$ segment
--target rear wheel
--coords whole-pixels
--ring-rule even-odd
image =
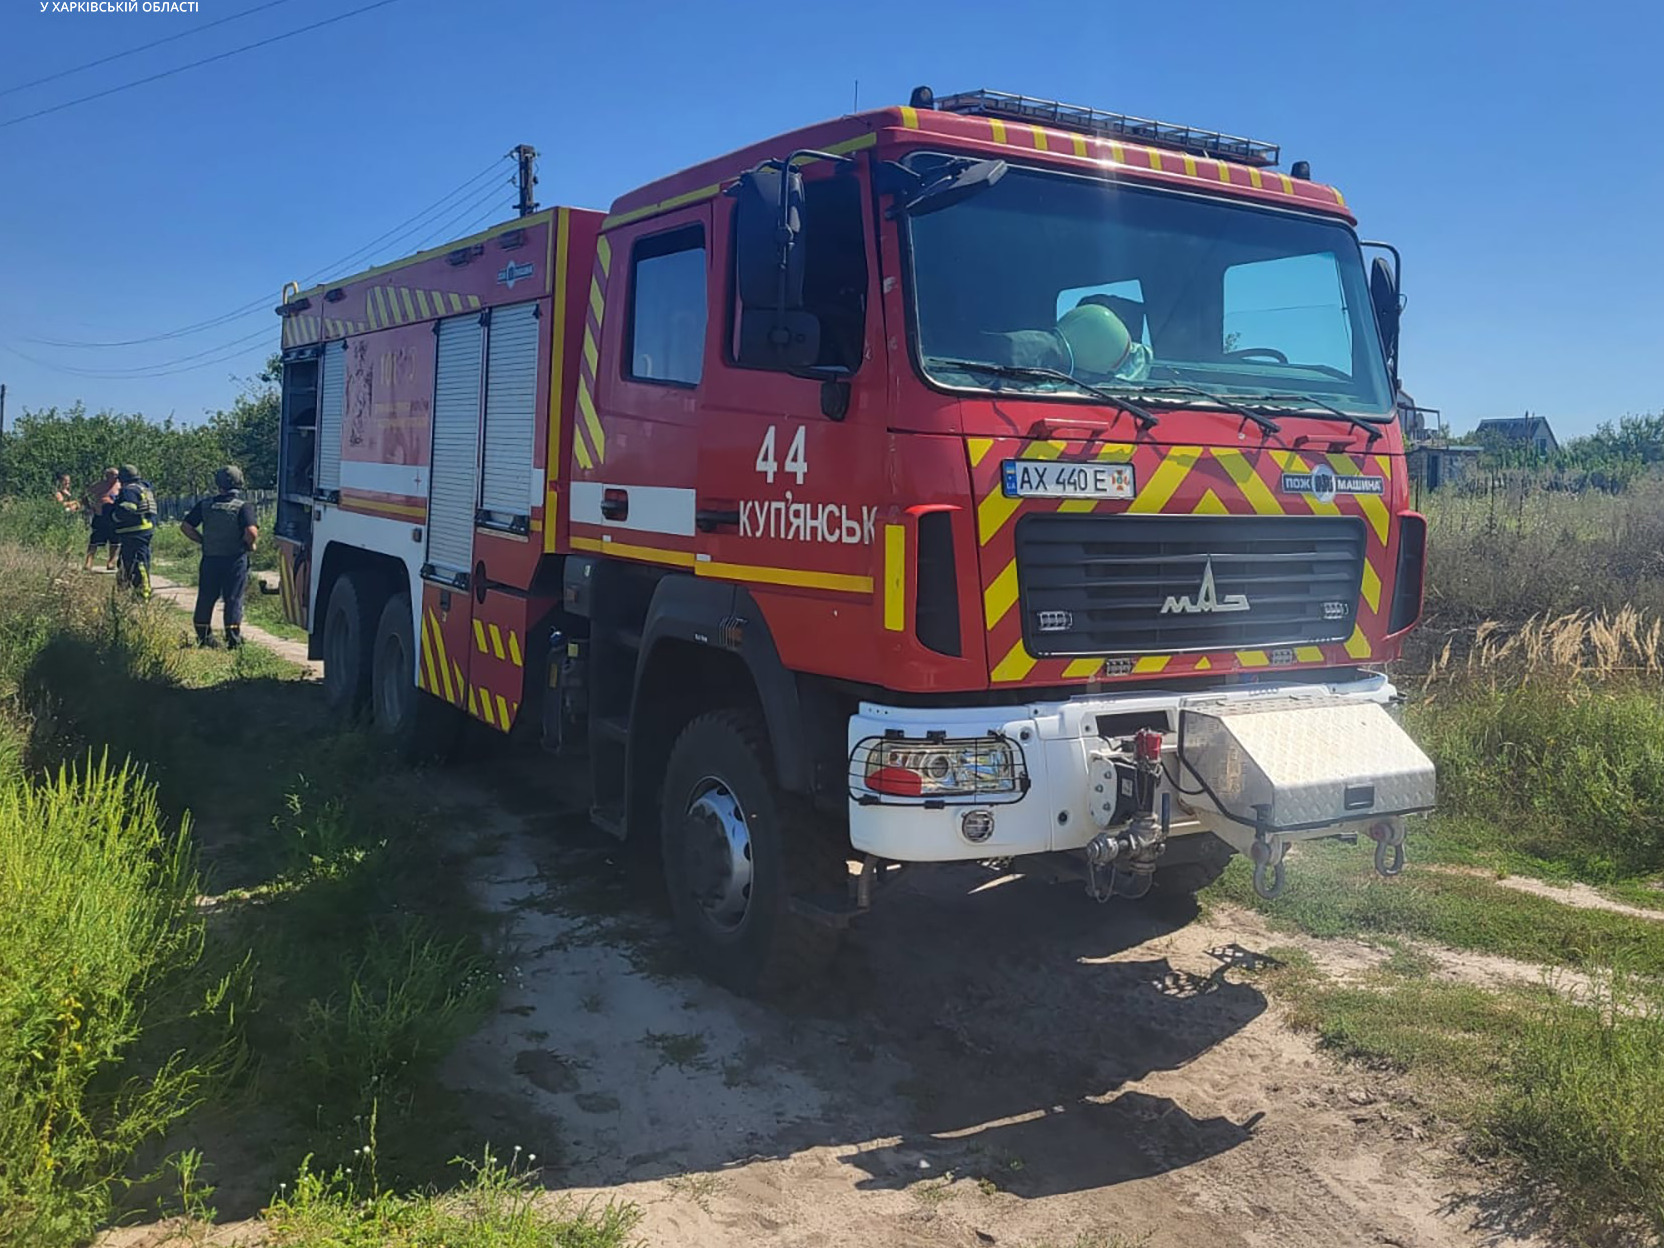
[[[323,684],[326,701],[333,709],[355,714],[364,708],[369,692],[370,652],[370,633],[365,621],[358,588],[352,575],[342,575],[335,583],[330,594],[323,627],[322,652],[324,667]]]
[[[832,883],[815,879],[812,864],[836,858],[815,841],[822,829],[793,816],[795,804],[775,787],[762,728],[754,716],[737,710],[703,714],[687,725],[673,746],[666,768],[661,811],[661,846],[664,874],[676,925],[697,966],[712,979],[743,995],[774,992],[814,978],[837,952],[838,932],[794,913],[789,902],[794,892],[824,891]]]
[[[374,728],[408,759],[415,760],[447,758],[455,749],[462,719],[453,707],[415,687],[417,649],[411,602],[408,594],[400,593],[391,597],[382,609],[373,644],[370,684],[370,704]]]

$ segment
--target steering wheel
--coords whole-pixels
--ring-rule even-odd
[[[1223,352],[1222,358],[1229,360],[1249,360],[1255,357],[1266,357],[1275,363],[1285,365],[1289,362],[1287,356],[1281,351],[1274,348],[1264,347],[1253,347],[1244,349]]]

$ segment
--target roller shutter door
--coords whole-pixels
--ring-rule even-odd
[[[482,328],[477,314],[439,321],[428,525],[428,562],[440,576],[466,575],[472,568],[472,539],[478,496],[478,463],[482,368]]]
[[[314,491],[332,499],[337,499],[340,487],[340,466],[342,447],[342,422],[345,363],[345,342],[327,344],[322,354],[318,419],[318,463]]]
[[[536,415],[536,389],[539,345],[537,304],[528,304],[492,309],[488,330],[482,489],[482,506],[496,523],[506,524],[529,518]]]

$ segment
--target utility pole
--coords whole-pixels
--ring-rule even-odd
[[[5,383],[0,383],[0,495],[4,495],[6,484],[7,470],[5,451],[5,428],[4,417],[5,409],[6,387]]]
[[[517,159],[518,169],[517,179],[519,194],[517,208],[519,216],[526,216],[536,211],[538,206],[533,197],[533,189],[537,182],[534,166],[537,153],[531,145],[521,144],[516,147],[512,154]]]

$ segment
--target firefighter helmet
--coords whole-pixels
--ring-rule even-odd
[[[1131,335],[1122,320],[1109,308],[1093,303],[1084,303],[1065,313],[1058,321],[1059,331],[1068,344],[1073,356],[1076,371],[1100,375],[1114,374],[1126,360],[1132,345]]]

